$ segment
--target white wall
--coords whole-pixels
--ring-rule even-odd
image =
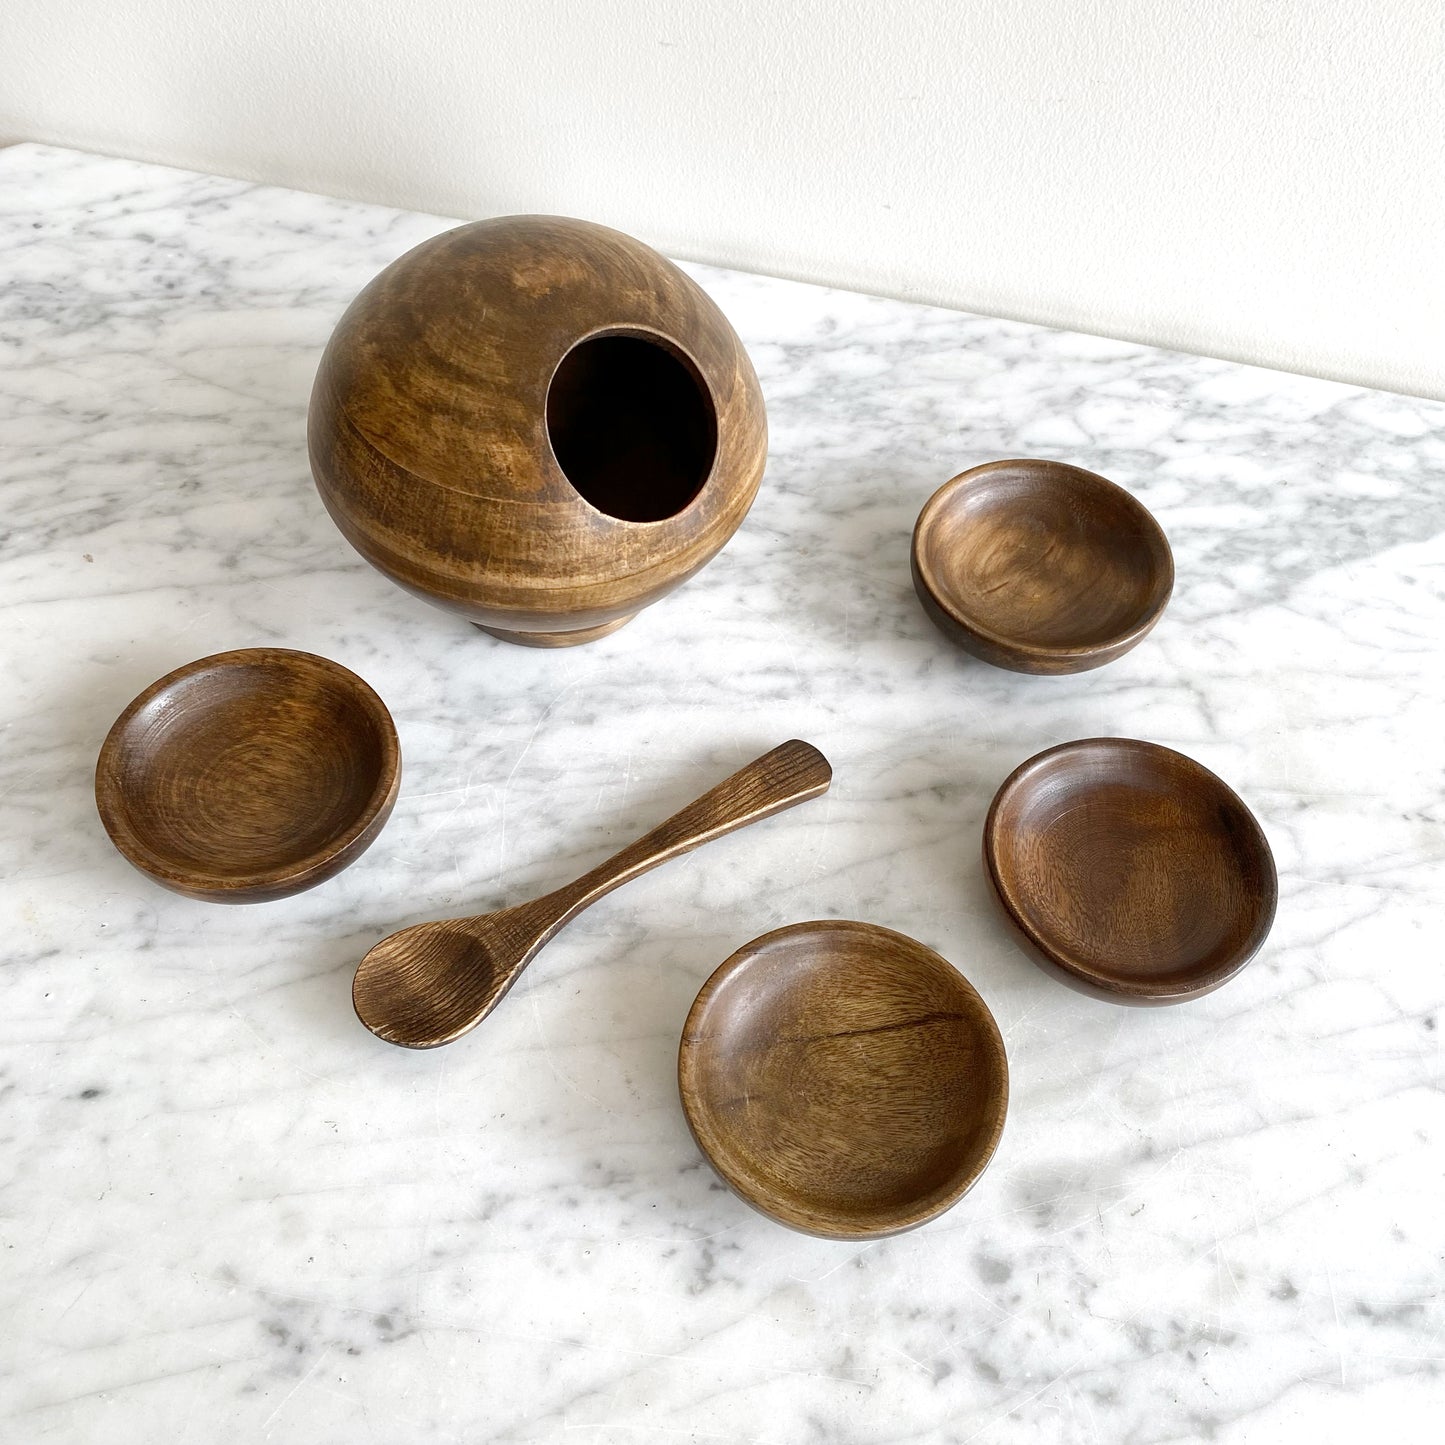
[[[45,140],[461,216],[533,210],[576,214],[619,226],[675,254],[1445,396],[1445,4],[1440,0],[778,0],[396,0],[0,0],[0,138]]]

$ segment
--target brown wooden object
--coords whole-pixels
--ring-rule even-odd
[[[561,217],[519,216],[471,223],[427,241],[392,263],[363,290],[342,318],[322,358],[311,401],[308,431],[312,468],[323,502],[346,537],[367,560],[408,590],[515,643],[561,647],[605,636],[698,571],[732,536],[755,497],[766,458],[766,413],[755,373],[735,331],[700,287],[652,248],[606,227]]]
[[[573,883],[533,901],[486,915],[413,925],[380,941],[361,960],[353,984],[353,1003],[360,1021],[380,1038],[409,1048],[429,1048],[449,1043],[474,1027],[494,1009],[539,950],[576,914],[623,883],[673,857],[827,791],[832,768],[816,747],[794,739],[758,758],[626,848]]]
[[[1277,902],[1277,874],[1267,839],[1249,809],[1227,785],[1196,761],[1157,744],[1124,738],[1092,738],[1056,746],[1026,761],[1000,786],[987,815],[983,840],[984,866],[997,896],[1033,959],[1062,982],[1091,995],[1121,1004],[1151,1005],[1181,1002],[1206,994],[1234,977],[1258,950],[1271,928]]]
[[[695,1139],[720,1176],[741,1198],[780,1223],[827,1238],[858,1239],[891,1234],[922,1224],[955,1204],[983,1173],[1001,1137],[1008,1100],[1008,1073],[1002,1037],[988,1007],[962,975],[934,951],[899,933],[864,923],[831,920],[797,924],[767,934],[741,948],[712,974],[687,1015],[678,1058],[682,1105]]]
[[[978,466],[955,477],[934,494],[919,515],[911,544],[914,587],[926,611],[944,634],[977,657],[1002,668],[1033,674],[1075,673],[1102,666],[1133,648],[1157,622],[1171,595],[1174,572],[1169,542],[1153,517],[1128,491],[1093,473],[1055,461],[1005,460]]]
[[[155,881],[188,896],[218,902],[254,902],[285,897],[324,881],[356,859],[374,840],[392,811],[400,780],[400,754],[392,718],[373,689],[336,662],[304,652],[260,647],[221,653],[192,662],[155,682],[131,703],[113,725],[100,752],[95,779],[96,802],[103,824],[121,854]]]

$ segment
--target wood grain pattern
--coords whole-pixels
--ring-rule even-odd
[[[1159,620],[1173,590],[1173,559],[1166,536],[1150,513],[1124,489],[1092,472],[1054,461],[1006,460],[975,467],[946,483],[921,510],[912,539],[912,567],[915,589],[928,615],[946,636],[977,657],[999,667],[1032,674],[1071,674],[1102,666],[1135,647]]]
[[[401,759],[392,718],[376,693],[351,671],[325,658],[286,649],[260,648],[227,652],[200,659],[161,678],[133,701],[112,726],[98,758],[94,790],[101,819],[114,844],[133,865],[164,886],[193,897],[217,902],[252,902],[285,897],[329,878],[360,856],[382,829],[397,797]]]
[[[1007,1110],[1008,1072],[1002,1037],[987,1006],[963,976],[938,954],[904,935],[869,924],[832,920],[791,925],[754,940],[725,961],[706,982],[687,1016],[679,1052],[679,1090],[688,1123],[703,1153],[738,1196],[781,1224],[826,1238],[863,1239],[896,1233],[929,1221],[957,1202],[980,1177],[999,1143]]]
[[[476,222],[429,240],[397,260],[364,289],[340,321],[320,364],[309,413],[310,462],[322,499],[345,536],[367,560],[408,590],[512,641],[557,647],[604,636],[694,574],[721,549],[749,511],[767,456],[765,408],[756,376],[738,337],[716,306],[690,278],[650,248],[609,228],[560,217],[524,216]]]
[[[353,1003],[360,1021],[380,1038],[409,1048],[429,1048],[449,1043],[474,1027],[494,1009],[539,950],[576,914],[623,883],[681,853],[826,792],[833,774],[825,757],[810,744],[792,739],[758,758],[583,877],[539,899],[490,914],[410,926],[380,941],[360,962],[353,985]]]
[[[1217,776],[1192,759],[1156,744],[1125,738],[1092,738],[1054,747],[1024,762],[1001,786],[986,817],[983,845],[985,867],[996,895],[1036,963],[1072,988],[1112,1002],[1145,1005],[1181,1002],[1211,992],[1236,975],[1258,951],[1273,924],[1278,892],[1275,866],[1267,840],[1248,807]]]

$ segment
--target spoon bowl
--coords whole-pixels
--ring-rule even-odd
[[[467,920],[428,922],[405,928],[381,940],[362,958],[353,982],[353,1003],[360,1018],[377,1020],[373,1030],[392,1042],[432,1046],[452,1041],[474,1025],[479,1001],[489,1012],[507,985],[502,939],[489,940],[490,933],[503,931],[509,911]]]

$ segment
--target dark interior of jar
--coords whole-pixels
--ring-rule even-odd
[[[717,447],[717,423],[711,397],[692,364],[662,343],[633,334],[609,334],[586,339],[568,351],[554,374],[547,397],[547,424],[554,455],[571,485],[590,505],[613,517],[632,522],[653,522],[675,516],[693,501],[710,475]]]

